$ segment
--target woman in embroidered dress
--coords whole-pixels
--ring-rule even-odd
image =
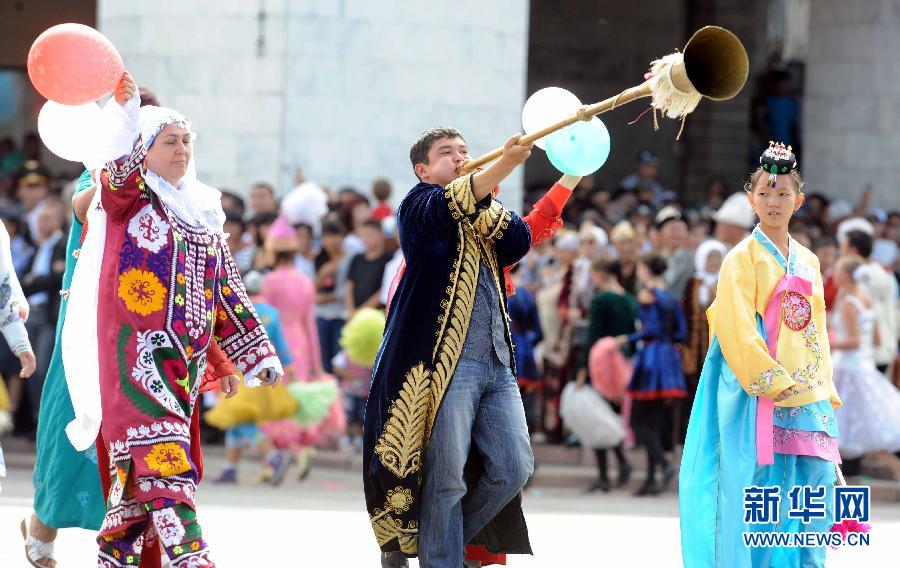
[[[751,205],[761,221],[752,233],[724,257],[715,300],[709,311],[711,343],[699,381],[682,458],[679,491],[684,567],[709,567],[737,568],[783,566],[824,567],[825,548],[746,547],[742,535],[746,532],[828,532],[833,522],[831,511],[836,471],[838,430],[833,409],[841,404],[832,380],[822,281],[816,256],[793,240],[787,231],[791,216],[803,204],[802,183],[791,148],[775,143],[760,157],[761,167],[752,173],[746,186]],[[808,524],[791,515],[790,491],[796,486],[810,486],[816,501],[824,506],[824,518],[811,518]],[[760,487],[778,487],[780,500],[761,515],[740,504],[752,498],[762,500]]]
[[[109,453],[111,488],[99,537],[101,567],[137,567],[145,544],[157,535],[174,568],[213,565],[196,516],[194,498],[199,471],[192,452],[189,428],[213,336],[250,385],[273,383],[282,373],[281,366],[246,293],[225,241],[219,191],[197,181],[192,156],[193,133],[186,118],[172,109],[149,106],[139,109],[134,81],[126,73],[117,88],[117,99],[107,104],[101,126],[105,157],[123,156],[94,172],[98,189],[87,217],[90,226],[73,279],[71,294],[80,300],[69,307],[62,335],[64,361],[76,418],[66,429],[76,450],[88,447],[100,431]],[[97,352],[97,364],[84,354]]]
[[[869,453],[884,452],[893,459],[890,453],[900,451],[900,391],[876,367],[873,348],[878,342],[876,316],[871,299],[857,284],[854,276],[866,262],[860,256],[843,256],[838,262],[833,277],[838,290],[834,310],[830,320],[834,361],[834,384],[844,403],[836,412],[841,435],[841,454],[844,459],[855,459]]]

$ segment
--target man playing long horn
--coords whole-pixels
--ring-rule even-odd
[[[399,551],[407,556],[419,556],[420,567],[461,567],[466,543],[486,544],[494,552],[531,553],[518,495],[534,468],[523,407],[513,370],[514,361],[506,311],[502,269],[516,262],[528,251],[532,237],[527,224],[492,198],[491,190],[530,156],[531,146],[516,145],[517,135],[506,142],[501,159],[477,174],[458,177],[459,169],[469,158],[465,139],[453,128],[434,128],[424,133],[413,145],[409,156],[419,181],[397,209],[401,241],[408,265],[396,291],[376,365],[366,411],[364,466],[364,482],[368,512],[380,547],[385,552]]]

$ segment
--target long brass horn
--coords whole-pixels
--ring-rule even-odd
[[[683,51],[670,54],[651,63],[651,76],[642,84],[625,90],[615,96],[592,105],[582,107],[574,114],[554,124],[520,138],[517,143],[521,145],[527,145],[579,120],[589,120],[594,116],[640,98],[652,97],[652,106],[670,118],[682,118],[694,110],[702,97],[717,101],[731,99],[739,93],[746,82],[749,71],[749,60],[743,44],[732,32],[717,26],[706,26],[697,31],[688,42]],[[464,171],[469,172],[500,157],[503,151],[502,147],[465,163]]]

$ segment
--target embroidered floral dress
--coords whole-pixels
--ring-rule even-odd
[[[198,465],[190,459],[190,421],[206,364],[207,352],[213,336],[240,372],[251,378],[265,368],[280,368],[273,347],[245,292],[236,267],[222,235],[179,219],[145,184],[140,154],[110,165],[100,174],[102,207],[107,215],[106,240],[100,278],[100,313],[98,319],[103,440],[107,441],[113,480],[101,535],[113,535],[146,518],[154,503],[181,503],[193,509]]]

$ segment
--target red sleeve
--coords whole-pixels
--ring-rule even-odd
[[[220,388],[220,378],[231,375],[237,375],[237,371],[234,366],[219,346],[217,342],[213,341],[210,345],[207,355],[207,366],[201,384],[201,392],[213,390]]]
[[[118,223],[123,222],[137,202],[142,192],[146,190],[141,167],[145,153],[139,145],[131,155],[107,164],[99,176],[102,206],[110,219]]]
[[[534,206],[531,212],[523,218],[531,230],[531,247],[538,245],[550,238],[557,230],[563,226],[561,215],[565,205],[572,194],[572,190],[560,184],[556,183]],[[504,270],[504,279],[507,295],[510,296],[515,294],[515,289],[510,274],[512,265]]]
[[[532,233],[532,246],[542,243],[551,237],[563,224],[561,217],[562,212],[565,205],[572,194],[572,190],[560,184],[556,183],[534,206],[532,210],[524,219],[531,229]]]

